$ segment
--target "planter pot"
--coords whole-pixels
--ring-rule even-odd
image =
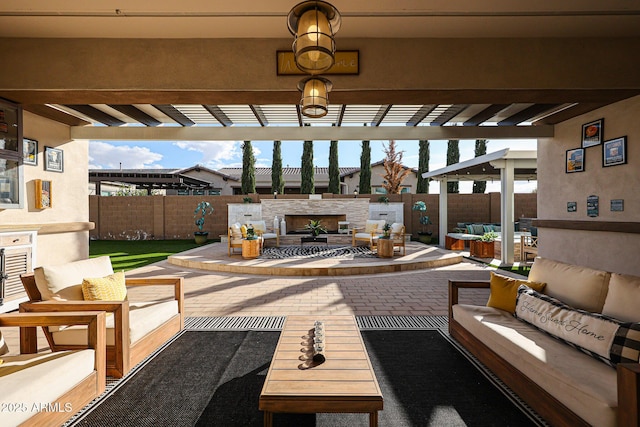
[[[432,241],[432,233],[430,232],[419,232],[418,235],[418,240],[422,243],[426,244],[430,244]]]
[[[475,241],[470,241],[470,255],[475,257],[484,258],[494,258],[494,241],[489,242],[485,242],[478,240]]]
[[[194,232],[194,235],[195,243],[199,244],[203,244],[207,242],[208,238],[208,232]]]

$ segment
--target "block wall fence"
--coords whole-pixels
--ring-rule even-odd
[[[96,240],[134,240],[191,239],[196,229],[193,215],[196,205],[201,201],[208,201],[214,208],[214,213],[206,217],[203,231],[209,231],[209,239],[216,239],[220,235],[227,234],[227,204],[232,203],[242,203],[245,196],[89,196],[89,220],[95,224],[95,228],[90,231],[90,238]],[[500,223],[500,193],[489,193],[487,194],[448,194],[448,230],[452,230],[458,222]],[[433,223],[424,227],[424,231],[430,231],[437,235],[439,216],[439,194],[403,194],[401,195],[388,195],[389,202],[403,202],[406,231],[415,236],[423,229],[419,222],[419,213],[411,209],[415,201],[424,201],[427,206],[427,214]],[[514,211],[514,218],[537,218],[537,193],[526,194],[515,194]],[[308,195],[279,195],[277,199],[307,199]],[[250,196],[254,203],[260,203],[260,198],[273,199],[273,195],[262,195],[254,194]],[[342,198],[353,198],[349,195],[322,194],[323,199]],[[358,195],[358,198],[369,198],[371,203],[377,203],[380,195]],[[271,223],[267,218],[267,225]]]

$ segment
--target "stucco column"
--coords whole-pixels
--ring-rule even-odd
[[[501,176],[501,264],[513,264],[514,260],[514,178],[515,174],[514,169],[514,161],[507,159],[501,166],[500,172]]]
[[[444,247],[445,245],[445,237],[447,233],[448,216],[447,215],[448,207],[447,184],[447,180],[446,178],[439,181],[440,183],[439,208],[439,246]]]

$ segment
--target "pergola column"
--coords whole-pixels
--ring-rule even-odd
[[[439,245],[443,248],[445,245],[445,240],[447,232],[448,216],[448,205],[447,184],[447,180],[446,178],[439,181],[440,185],[439,204]]]
[[[511,265],[514,261],[514,180],[515,176],[514,169],[514,160],[506,159],[500,163],[501,191],[500,195],[501,199],[501,263]]]

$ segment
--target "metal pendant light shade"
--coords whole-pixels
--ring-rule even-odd
[[[288,15],[288,29],[295,37],[293,48],[295,60],[299,69],[309,74],[316,75],[324,72],[331,68],[335,61],[335,45],[334,36],[341,24],[341,16],[335,7],[325,1],[305,1],[295,6]]]
[[[298,88],[302,93],[302,97],[300,103],[302,114],[307,117],[314,118],[319,118],[325,116],[328,111],[328,94],[332,88],[332,82],[325,78],[316,76],[312,76],[301,80],[298,84]]]

